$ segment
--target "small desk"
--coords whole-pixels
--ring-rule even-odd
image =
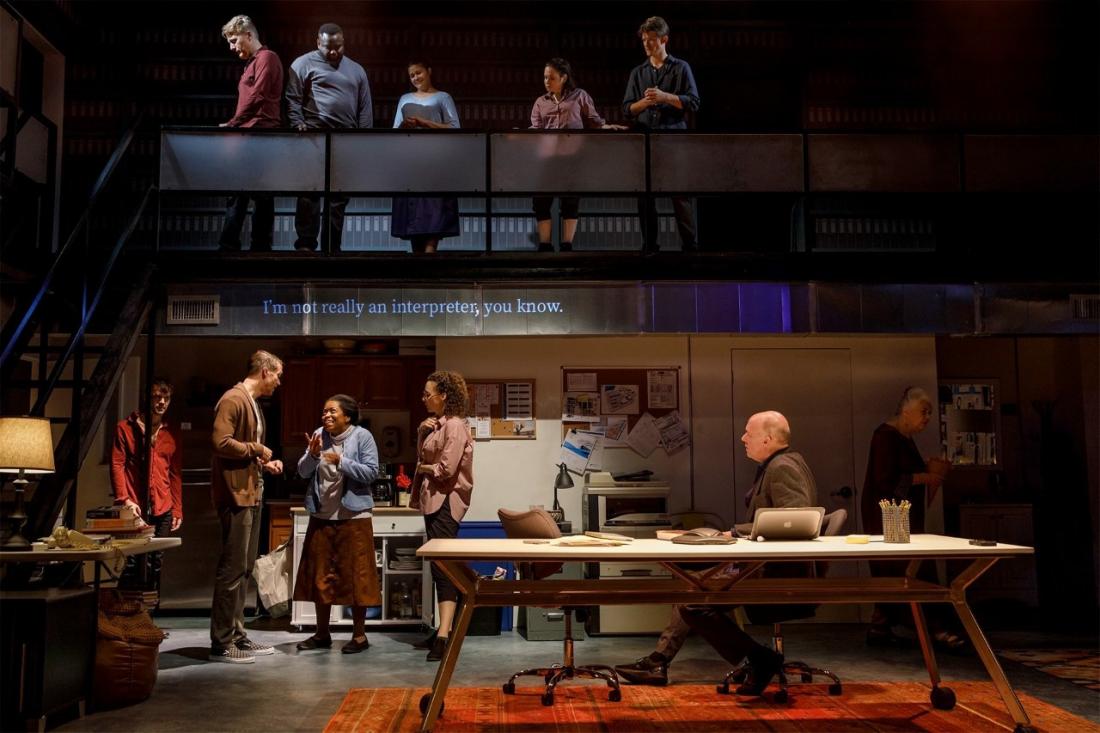
[[[465,598],[430,694],[421,699],[422,731],[431,731],[437,719],[475,607],[483,606],[544,606],[652,603],[695,604],[766,604],[903,602],[911,605],[923,656],[932,684],[931,704],[944,710],[954,707],[954,692],[942,686],[922,607],[926,603],[951,603],[1015,723],[1017,733],[1031,732],[1030,721],[1004,674],[965,599],[966,588],[1002,558],[1034,554],[1031,547],[1002,544],[991,547],[972,546],[966,539],[926,534],[913,536],[909,544],[885,544],[880,535],[865,545],[846,544],[844,537],[824,537],[808,542],[741,542],[723,546],[675,545],[665,540],[641,539],[620,547],[565,547],[552,544],[529,544],[517,539],[432,539],[416,553],[434,563],[453,581]],[[510,580],[481,582],[465,563],[492,560],[563,562],[638,561],[660,563],[674,575],[669,579]],[[899,577],[765,578],[759,573],[767,563],[785,561],[855,562],[866,560],[908,560],[905,574]],[[922,561],[939,559],[970,560],[970,564],[945,586],[916,578]],[[713,568],[700,576],[682,568],[683,563],[715,563]]]
[[[41,584],[0,587],[0,603],[4,605],[0,625],[5,657],[0,660],[0,676],[4,681],[1,709],[6,728],[35,720],[39,732],[45,729],[47,714],[76,703],[83,718],[85,700],[88,696],[94,664],[101,569],[106,563],[125,557],[170,549],[182,545],[179,538],[151,538],[149,542],[122,547],[91,550],[50,550],[0,551],[0,564],[25,564],[47,562],[78,564],[88,561],[95,562],[95,578],[91,589],[82,582],[75,588],[45,587]]]

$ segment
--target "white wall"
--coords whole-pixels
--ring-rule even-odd
[[[851,352],[853,412],[853,464],[857,491],[862,486],[870,437],[876,426],[891,415],[904,386],[921,385],[933,395],[936,387],[935,340],[930,336],[866,337],[824,336],[627,336],[600,338],[448,338],[437,342],[437,367],[456,370],[470,378],[536,378],[537,440],[479,442],[475,448],[475,490],[468,520],[494,520],[498,507],[525,508],[534,504],[551,505],[556,464],[560,450],[561,368],[571,366],[680,366],[680,411],[692,431],[693,447],[669,457],[660,448],[647,460],[627,448],[607,451],[609,465],[616,471],[649,468],[673,486],[672,511],[692,509],[716,512],[732,523],[734,461],[746,460],[737,448],[742,426],[732,424],[731,348],[844,348]],[[581,493],[579,487],[559,494],[568,519],[580,521]],[[917,441],[925,455],[939,454],[937,417]],[[928,529],[942,529],[942,502],[938,500],[928,513]],[[792,425],[795,446],[813,441],[813,435],[799,435]]]

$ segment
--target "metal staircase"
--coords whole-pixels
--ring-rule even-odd
[[[72,399],[68,416],[51,417],[51,422],[66,425],[55,447],[56,471],[39,482],[27,509],[28,521],[22,533],[30,538],[48,534],[64,509],[66,526],[73,526],[72,507],[80,467],[91,446],[90,441],[103,417],[143,326],[153,329],[154,265],[149,261],[127,263],[127,268],[120,267],[126,246],[154,197],[155,187],[149,185],[137,206],[121,217],[113,213],[132,208],[132,197],[124,190],[112,190],[111,183],[125,179],[119,174],[142,121],[140,117],[126,131],[97,178],[84,209],[44,274],[26,289],[0,331],[0,413],[43,416],[56,389],[71,389]],[[87,346],[86,337],[94,321],[96,328],[110,334],[102,347]],[[88,355],[97,357],[94,368],[86,375],[85,362]],[[110,222],[104,231],[92,223],[99,221]]]

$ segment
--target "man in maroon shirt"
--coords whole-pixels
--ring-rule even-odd
[[[261,43],[255,26],[249,16],[237,15],[222,27],[222,35],[227,40],[230,51],[247,63],[238,85],[238,102],[233,118],[219,126],[246,128],[275,128],[281,125],[281,100],[284,82],[283,68],[277,55]],[[274,198],[269,195],[244,194],[230,197],[219,245],[222,251],[239,251],[241,247],[240,237],[250,198],[255,202],[252,222],[251,251],[272,251],[274,220]]]
[[[130,506],[149,524],[153,526],[157,537],[163,537],[180,528],[183,519],[181,470],[182,464],[181,440],[177,432],[165,422],[164,417],[171,401],[172,384],[159,378],[153,381],[149,401],[152,432],[151,466],[147,468],[145,460],[146,429],[144,410],[136,411],[117,424],[111,453],[111,480],[115,503]],[[158,588],[161,565],[161,553],[153,553],[149,564],[152,587]],[[122,578],[124,586],[137,582],[137,563],[129,562]],[[148,470],[148,493],[144,488]]]

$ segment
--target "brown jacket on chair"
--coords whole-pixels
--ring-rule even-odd
[[[264,446],[257,439],[257,422],[251,399],[243,384],[239,383],[227,391],[219,400],[216,406],[212,435],[213,451],[211,467],[211,495],[215,507],[254,506],[260,503],[260,478],[261,468],[256,459],[263,456]]]

